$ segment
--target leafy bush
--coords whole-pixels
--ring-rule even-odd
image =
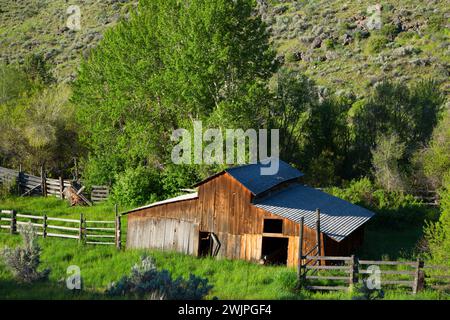
[[[13,181],[14,182],[8,182],[0,183],[0,199],[4,199],[17,192],[17,183]]]
[[[41,280],[47,279],[50,271],[49,268],[41,272],[38,270],[40,262],[41,249],[37,242],[36,235],[31,224],[23,226],[19,226],[19,230],[23,238],[23,245],[15,248],[5,248],[1,253],[6,265],[14,275],[19,282],[30,283]]]
[[[442,181],[446,173],[450,171],[450,156],[449,158],[450,150],[450,108],[444,114],[443,118],[435,128],[429,146],[417,155],[418,161],[423,165],[426,176],[431,180],[432,184],[438,188],[444,185]]]
[[[113,190],[113,201],[122,205],[127,205],[134,206],[157,200],[161,188],[160,181],[160,175],[156,170],[141,166],[134,168],[128,168],[121,174],[117,175],[115,184]]]
[[[392,191],[406,191],[407,187],[406,180],[402,171],[399,165],[399,161],[401,161],[404,156],[406,147],[404,143],[400,142],[398,136],[394,134],[395,135],[383,136],[377,137],[376,146],[372,151],[372,162],[374,170],[374,175],[377,181],[385,190]]]
[[[184,165],[178,165],[172,164],[167,166],[166,166],[162,174],[161,183],[162,183],[165,195],[175,195],[180,192],[180,189],[185,188],[190,188],[195,182],[199,180],[199,174],[194,166]]]
[[[332,39],[325,39],[324,43],[326,48],[327,49],[331,50],[334,49],[336,44],[334,40]]]
[[[111,283],[105,293],[110,296],[132,296],[139,299],[160,300],[200,300],[204,298],[213,287],[207,284],[209,280],[190,274],[188,281],[180,277],[172,280],[170,273],[166,270],[158,271],[154,261],[151,257],[142,257],[140,264],[136,264],[132,269],[130,276],[125,276],[116,283]]]
[[[444,184],[439,193],[441,203],[441,215],[439,221],[435,223],[428,223],[424,229],[426,239],[430,250],[431,258],[435,263],[440,264],[450,265],[450,169],[446,174],[444,180]]]
[[[371,54],[375,54],[381,52],[389,41],[387,37],[383,35],[371,35],[367,42],[366,47],[366,53]]]
[[[407,225],[421,223],[426,219],[433,220],[435,215],[435,211],[428,208],[413,196],[408,194],[394,191],[390,192],[378,187],[367,178],[363,178],[359,180],[354,180],[345,185],[341,188],[335,187],[327,189],[328,192],[340,198],[367,208],[375,212],[376,216],[372,220],[372,224],[379,224],[388,226],[392,228],[401,228]]]
[[[390,24],[385,24],[380,31],[383,36],[392,41],[393,41],[400,31],[398,27],[396,25]]]

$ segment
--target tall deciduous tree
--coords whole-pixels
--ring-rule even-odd
[[[77,104],[79,122],[85,134],[85,142],[90,149],[90,158],[86,164],[87,174],[99,183],[107,182],[113,174],[139,164],[156,166],[165,160],[170,152],[168,147],[171,130],[181,126],[188,127],[191,119],[207,119],[210,115],[223,113],[232,114],[237,120],[242,115],[254,115],[249,112],[263,94],[265,81],[271,76],[275,68],[274,57],[264,23],[254,12],[255,2],[250,0],[193,0],[189,1],[167,0],[141,0],[138,9],[129,21],[124,21],[108,33],[89,59],[82,65],[75,87],[73,101]]]

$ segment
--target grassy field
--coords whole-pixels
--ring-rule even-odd
[[[48,238],[38,240],[42,248],[42,268],[51,268],[50,281],[31,285],[18,284],[4,265],[0,261],[0,299],[107,299],[103,293],[109,283],[119,280],[123,275],[129,274],[131,267],[145,254],[151,254],[155,259],[158,267],[169,270],[174,277],[180,276],[187,277],[190,273],[207,278],[214,287],[207,298],[211,299],[215,297],[221,299],[358,299],[358,293],[332,293],[326,294],[295,290],[296,280],[296,269],[276,266],[262,266],[242,261],[220,260],[193,257],[177,253],[139,250],[125,250],[119,251],[112,247],[96,246],[84,246],[73,240]],[[0,209],[14,209],[22,213],[44,214],[62,217],[77,217],[81,211],[89,218],[108,220],[114,216],[113,205],[105,204],[94,207],[80,207],[70,208],[66,203],[56,199],[28,198],[13,198],[0,201]],[[373,242],[374,249],[367,251],[367,242],[363,248],[365,255],[389,252],[410,247],[406,242],[415,240],[414,232],[402,234],[395,233],[390,235],[384,230],[384,238],[375,229],[368,233],[367,241]],[[66,269],[72,265],[80,266],[84,290],[80,293],[74,293],[65,288]],[[385,299],[439,299],[447,297],[437,292],[425,291],[413,296],[406,291],[385,290]],[[21,241],[20,236],[12,236],[3,231],[0,235],[0,247],[18,245]],[[405,243],[395,246],[388,246],[396,238],[405,239]],[[398,253],[397,258],[402,257]]]

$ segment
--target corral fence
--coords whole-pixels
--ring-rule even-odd
[[[42,238],[52,237],[78,240],[80,243],[94,245],[114,245],[120,250],[122,246],[121,223],[121,216],[116,212],[115,220],[105,221],[87,220],[82,213],[78,219],[71,219],[50,217],[46,215],[40,216],[36,215],[20,214],[13,210],[0,210],[0,230],[7,230],[11,234],[18,234],[18,226],[31,224],[35,230],[37,235],[44,237]]]
[[[64,189],[67,187],[73,187],[81,192],[85,189],[73,181],[65,180],[61,177],[57,179],[48,178],[42,166],[41,169],[41,173],[40,177],[26,173],[21,170],[16,170],[0,167],[0,184],[15,184],[17,187],[17,193],[22,196],[54,196],[61,199],[64,199]],[[92,186],[91,197],[92,202],[97,203],[107,200],[109,196],[109,186]]]
[[[355,284],[361,283],[369,287],[368,284],[376,285],[375,278],[378,277],[380,287],[393,286],[410,288],[413,294],[427,288],[446,291],[450,289],[450,268],[443,266],[439,266],[425,265],[423,261],[387,261],[365,260],[359,259],[354,256],[345,257],[325,256],[302,256],[299,266],[298,273],[299,286],[311,290],[324,290],[329,291],[348,290]]]
[[[107,186],[92,186],[91,197],[91,201],[96,204],[97,203],[99,203],[108,199],[109,195],[109,187]]]
[[[416,190],[414,191],[414,195],[415,199],[422,201],[422,203],[428,206],[434,207],[438,207],[439,205],[439,196],[438,192],[434,190],[420,189],[421,190]]]

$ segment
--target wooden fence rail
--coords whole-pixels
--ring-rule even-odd
[[[25,173],[20,170],[16,170],[0,167],[0,184],[11,183],[16,184],[18,189],[17,191],[19,195],[24,196],[40,195],[45,196],[54,196],[64,200],[63,190],[73,185],[71,181],[60,178],[58,179],[47,178],[42,167],[40,177]],[[98,203],[107,200],[109,196],[109,186],[92,186],[91,199],[94,203]]]
[[[380,286],[392,286],[392,285],[411,288],[412,293],[415,294],[426,287],[441,290],[450,290],[450,268],[443,266],[425,266],[423,261],[392,261],[360,260],[354,256],[348,257],[306,256],[301,256],[298,272],[299,286],[311,290],[348,290],[353,284],[360,283],[366,283],[368,276],[376,274],[380,275]],[[318,281],[323,281],[332,282],[332,284],[314,283]],[[312,260],[316,264],[310,265]],[[394,269],[381,269],[383,268],[396,268]]]
[[[113,245],[120,249],[121,247],[121,216],[116,213],[116,219],[113,221],[87,221],[82,213],[79,219],[72,219],[49,217],[46,215],[41,216],[24,214],[19,214],[13,210],[0,210],[0,229],[6,229],[12,234],[18,233],[18,226],[25,225],[32,225],[36,230],[36,234],[45,238],[50,237],[57,237],[62,238],[75,239],[82,243],[97,245]],[[100,227],[97,225],[112,225],[112,227]],[[60,224],[49,224],[53,221]]]

